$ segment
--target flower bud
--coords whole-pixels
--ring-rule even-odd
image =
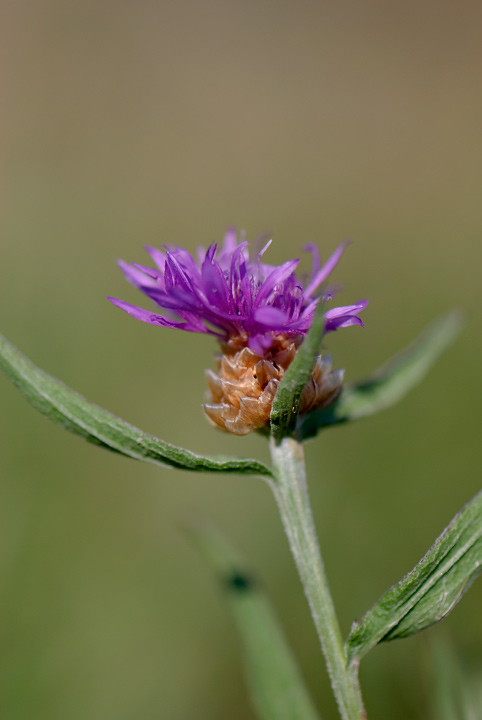
[[[234,343],[227,343],[223,348],[225,352],[218,357],[218,372],[206,371],[211,396],[210,401],[203,406],[206,415],[213,425],[237,435],[245,435],[254,430],[263,428],[269,424],[272,405],[279,383],[295,356],[297,348],[297,341],[280,335],[269,351],[262,358],[247,347],[237,350]],[[301,399],[300,414],[304,414],[327,406],[333,402],[339,394],[343,380],[343,370],[332,371],[330,356],[318,356],[310,379],[305,388]]]

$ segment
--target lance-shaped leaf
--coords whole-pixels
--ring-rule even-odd
[[[311,377],[316,358],[319,353],[325,322],[322,302],[317,307],[312,326],[279,384],[273,403],[271,413],[271,430],[276,440],[280,440],[294,428],[297,419],[303,391]]]
[[[407,576],[385,593],[365,616],[360,624],[355,623],[347,641],[347,656],[350,661],[360,660],[373,646],[382,641],[411,636],[441,620],[450,612],[482,570],[482,493],[479,493],[451,522],[420,562]]]
[[[429,717],[438,720],[475,720],[480,717],[480,708],[482,708],[482,677],[472,676],[466,672],[447,639],[444,635],[439,634],[432,637],[428,648],[430,653],[429,662],[431,669],[431,713]],[[475,679],[478,687],[478,697],[472,696],[475,689],[472,685]]]
[[[371,415],[396,403],[423,379],[436,360],[458,335],[463,325],[461,314],[455,311],[438,319],[429,326],[414,343],[398,354],[372,375],[364,380],[345,387],[336,403],[328,408],[317,411],[299,419],[297,434],[300,439],[314,437],[321,428],[351,421]]]
[[[216,458],[205,457],[172,445],[142,431],[93,404],[63,384],[35,366],[5,339],[0,334],[0,366],[14,385],[18,388],[30,403],[57,424],[91,442],[134,459],[146,461],[165,466],[194,471],[222,472],[271,476],[270,470],[258,461],[246,459]]]
[[[216,574],[230,608],[242,642],[247,679],[252,701],[260,720],[320,720],[283,633],[263,590],[255,580],[243,561],[221,534],[211,528],[204,527],[191,530],[191,535]]]

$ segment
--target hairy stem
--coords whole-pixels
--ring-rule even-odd
[[[285,530],[311,610],[312,615],[322,646],[333,691],[343,720],[362,720],[366,719],[356,675],[348,671],[341,632],[327,582],[320,552],[310,505],[306,480],[303,446],[291,438],[285,438],[278,444],[271,439],[271,451],[274,468],[275,480],[270,483],[278,504]]]

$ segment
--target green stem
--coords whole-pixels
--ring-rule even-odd
[[[270,483],[277,501],[287,536],[310,607],[313,619],[320,639],[328,670],[333,691],[343,720],[362,720],[366,718],[356,675],[348,670],[341,633],[327,581],[320,552],[308,495],[303,448],[301,444],[290,438],[285,438],[278,445],[272,438],[271,451],[274,468],[275,480]]]

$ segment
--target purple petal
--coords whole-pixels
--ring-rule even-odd
[[[237,234],[235,228],[228,228],[225,234],[223,242],[222,250],[223,254],[231,255],[235,251],[237,243]]]
[[[338,263],[346,247],[350,241],[346,241],[339,246],[324,265],[317,273],[305,290],[305,295],[312,295],[322,282],[324,282],[334,269]]]
[[[258,255],[258,261],[262,260],[261,259],[272,243],[272,239],[269,239],[262,249],[261,250]]]
[[[312,262],[313,264],[311,276],[311,280],[313,280],[317,273],[320,267],[320,257],[318,248],[315,243],[310,243],[303,247],[303,251],[312,253]]]
[[[132,267],[135,268],[155,281],[162,280],[163,275],[160,271],[137,263],[132,263]],[[154,283],[159,286],[157,282]]]
[[[285,313],[278,309],[270,306],[255,309],[254,316],[255,322],[266,327],[277,328],[283,327],[286,323],[288,319]]]
[[[317,298],[304,308],[299,318],[295,321],[289,324],[290,331],[298,331],[301,333],[306,333],[309,328],[310,328],[313,321],[314,315],[320,299]]]
[[[338,330],[339,329],[355,325],[358,325],[364,327],[363,321],[357,316],[343,316],[331,320],[327,320],[325,327],[325,331],[326,333]]]
[[[189,329],[184,322],[170,320],[161,315],[151,312],[139,307],[112,297],[107,297],[108,300],[116,306],[123,310],[133,317],[144,322],[151,324],[159,325],[167,327],[185,329]]]
[[[325,313],[325,317],[327,320],[336,318],[343,315],[352,314],[359,312],[363,310],[368,306],[369,302],[368,300],[361,300],[355,304],[347,306],[343,306],[331,309]]]
[[[214,306],[227,310],[235,311],[230,300],[226,277],[217,262],[213,259],[207,256],[203,263],[201,272],[202,276],[204,294],[207,298]]]
[[[118,264],[127,280],[137,288],[143,290],[146,288],[154,288],[158,290],[159,286],[156,281],[146,274],[141,268],[141,266],[131,265],[119,259]]]
[[[167,252],[165,275],[170,270],[170,276],[172,279],[172,286],[175,288],[180,288],[186,292],[192,292],[193,286],[193,278],[190,278],[174,253]]]
[[[216,251],[217,247],[217,243],[214,243],[208,247],[208,249],[206,253],[205,259],[211,262],[213,261]]]
[[[186,250],[182,248],[178,248],[171,252],[171,253],[176,259],[186,275],[193,278],[199,276],[199,268],[191,254]]]
[[[285,281],[294,271],[299,263],[299,259],[295,259],[287,262],[273,270],[264,281],[256,297],[256,306],[258,306],[269,297],[276,285],[279,285]]]
[[[161,272],[163,273],[164,271],[166,259],[166,254],[160,250],[151,246],[145,246],[145,249],[149,254]]]
[[[265,335],[259,334],[249,335],[248,344],[249,348],[257,355],[261,357],[265,354],[266,350],[270,348],[273,342],[272,337],[268,337]]]

